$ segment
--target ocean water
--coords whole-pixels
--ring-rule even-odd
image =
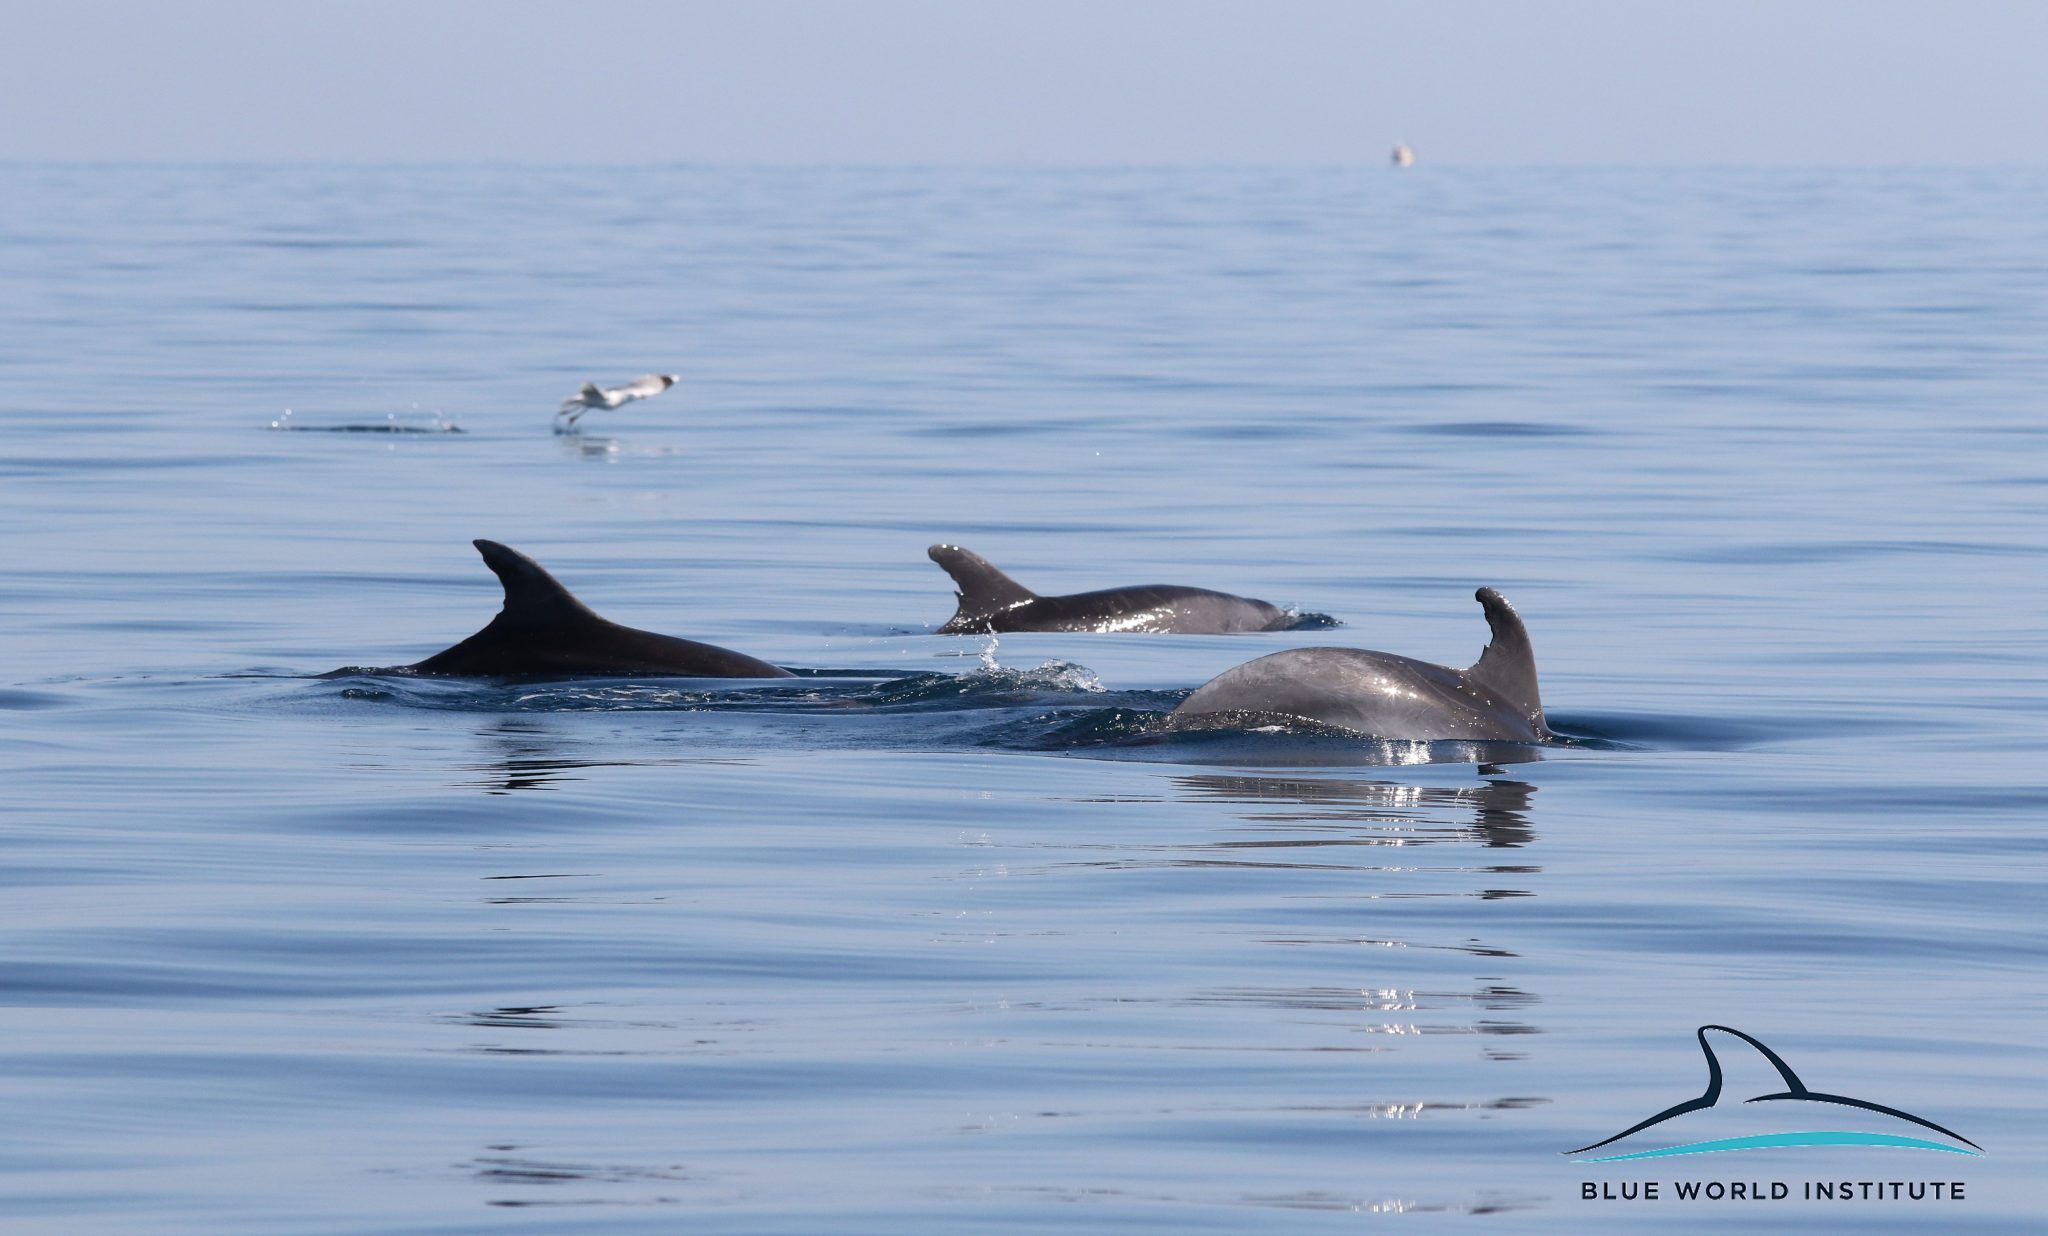
[[[2043,831],[2048,821],[2048,175],[2035,171],[1037,170],[0,167],[0,772],[0,1219],[11,1232],[1328,1231],[1481,1223],[1504,1229],[2033,1229],[2045,1207]],[[1475,586],[1501,587],[1529,622],[1552,722],[1575,742],[1499,758],[1299,731],[1166,737],[1158,717],[1213,673],[1280,647],[1343,643],[1465,665],[1486,639]],[[485,536],[530,552],[606,616],[823,673],[788,682],[450,683],[322,672],[415,661],[482,626],[500,593],[467,542]],[[1840,1146],[1597,1165],[1566,1154],[1701,1092],[1703,1024],[1764,1040],[1813,1088],[1901,1108],[1976,1142],[1982,1157]],[[937,635],[952,589],[923,549],[962,542],[1046,593],[1155,581],[1213,586],[1337,617],[1343,626],[1259,636]],[[1686,1136],[1865,1127],[1849,1108],[1794,1118],[1732,1101],[1784,1088],[1760,1056],[1718,1037],[1729,1097]],[[680,372],[678,389],[553,435],[552,408],[581,381]],[[1805,1202],[1810,1180],[1964,1180],[1965,1201]],[[1671,1201],[1678,1179],[1792,1182],[1784,1202]],[[1582,1187],[1653,1181],[1663,1201],[1587,1201]]]

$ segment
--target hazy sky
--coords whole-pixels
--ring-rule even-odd
[[[1441,163],[2048,163],[2048,0],[1103,0],[725,0],[537,2],[461,0],[0,1],[0,159],[696,161],[906,163],[1331,163],[1381,159],[1397,137]]]

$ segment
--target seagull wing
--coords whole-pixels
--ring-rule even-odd
[[[576,410],[585,410],[596,407],[610,406],[605,393],[592,382],[586,382],[577,394],[563,401],[560,407],[560,412],[565,413]]]
[[[665,391],[669,384],[659,375],[644,375],[616,389],[613,393],[619,396],[622,401],[647,398]]]

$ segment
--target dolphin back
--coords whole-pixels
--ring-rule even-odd
[[[994,616],[1037,600],[1037,595],[1014,580],[978,554],[955,545],[940,544],[929,547],[928,556],[951,576],[958,589],[958,606],[955,614],[940,630],[941,634],[987,631]]]
[[[1328,647],[1292,649],[1267,655],[1226,671],[1194,691],[1173,711],[1172,724],[1202,725],[1196,718],[1218,714],[1294,717],[1329,724],[1382,739],[1547,742],[1553,737],[1544,721],[1530,642],[1518,615],[1497,591],[1482,587],[1476,595],[1485,610],[1494,637],[1473,667],[1462,670],[1374,650]]]
[[[472,542],[504,587],[504,607],[482,631],[408,668],[412,673],[434,676],[476,676],[653,674],[712,677],[789,677],[788,671],[729,649],[623,626],[598,616],[530,557],[499,543],[482,539]]]

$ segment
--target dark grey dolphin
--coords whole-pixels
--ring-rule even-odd
[[[1146,585],[1043,598],[1022,586],[979,555],[954,545],[930,546],[927,554],[953,578],[959,588],[957,612],[937,633],[962,634],[1017,631],[1217,634],[1271,631],[1287,628],[1295,617],[1267,602],[1194,587]]]
[[[787,670],[717,646],[630,628],[608,621],[588,608],[532,559],[504,545],[486,539],[472,542],[504,585],[504,608],[484,629],[449,648],[403,670],[420,675],[463,677],[660,675],[686,677],[755,678],[792,676]]]
[[[1465,671],[1371,650],[1323,647],[1290,650],[1268,655],[1228,670],[1195,691],[1173,711],[1172,721],[1183,724],[1205,715],[1239,713],[1307,719],[1389,740],[1485,740],[1539,743],[1553,738],[1544,718],[1531,646],[1525,627],[1509,603],[1493,588],[1480,588],[1475,595],[1483,607],[1493,636],[1477,662]]]

